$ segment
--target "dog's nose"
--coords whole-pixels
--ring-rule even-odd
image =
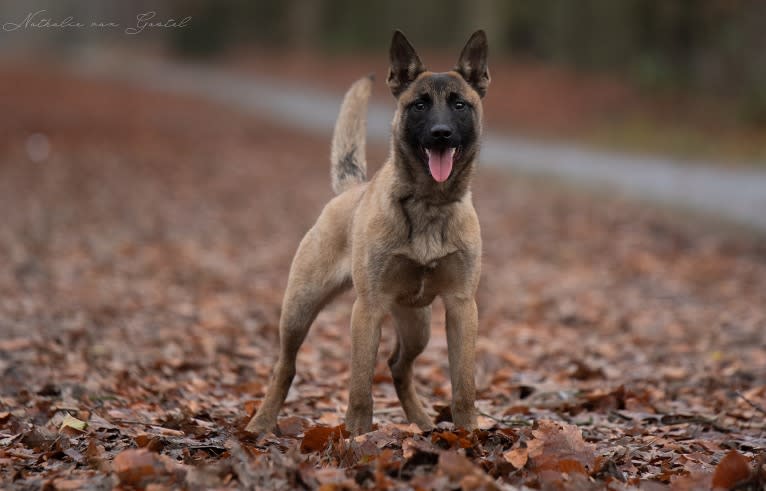
[[[431,136],[437,139],[447,139],[452,135],[452,131],[450,127],[445,124],[436,124],[431,129]]]

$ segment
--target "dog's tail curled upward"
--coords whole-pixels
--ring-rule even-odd
[[[332,187],[335,193],[339,194],[354,185],[366,181],[366,151],[365,153],[367,108],[372,88],[373,76],[369,75],[354,82],[345,94],[335,126],[332,140],[331,153],[331,171]]]

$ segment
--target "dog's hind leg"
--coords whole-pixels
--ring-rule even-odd
[[[264,400],[256,414],[247,425],[246,431],[258,434],[273,430],[277,422],[277,416],[286,398],[296,370],[296,356],[314,319],[324,306],[340,293],[351,286],[347,254],[342,246],[335,241],[338,237],[327,233],[319,224],[303,238],[292,264],[282,307],[279,329],[280,339],[280,347],[279,358],[275,365],[271,381]]]
[[[408,420],[416,424],[424,431],[433,428],[432,421],[423,408],[414,386],[412,365],[414,361],[424,350],[429,340],[430,334],[431,307],[417,308],[408,308],[396,306],[391,311],[395,323],[397,334],[396,347],[388,361],[397,394]]]

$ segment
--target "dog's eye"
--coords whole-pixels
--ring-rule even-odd
[[[457,110],[461,110],[465,109],[466,105],[466,103],[462,101],[456,101],[454,104],[454,108]]]
[[[413,105],[414,110],[419,111],[423,111],[426,109],[426,105],[425,102],[419,101]]]

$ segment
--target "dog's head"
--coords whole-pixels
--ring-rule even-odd
[[[484,31],[479,30],[472,35],[461,52],[457,65],[450,71],[439,73],[427,71],[412,46],[399,30],[394,33],[390,50],[390,67],[387,82],[392,94],[397,98],[398,106],[394,122],[394,149],[399,160],[410,167],[411,172],[424,173],[437,183],[445,183],[463,173],[476,157],[481,129],[482,107],[481,99],[485,95],[490,79],[487,63],[487,39]]]

